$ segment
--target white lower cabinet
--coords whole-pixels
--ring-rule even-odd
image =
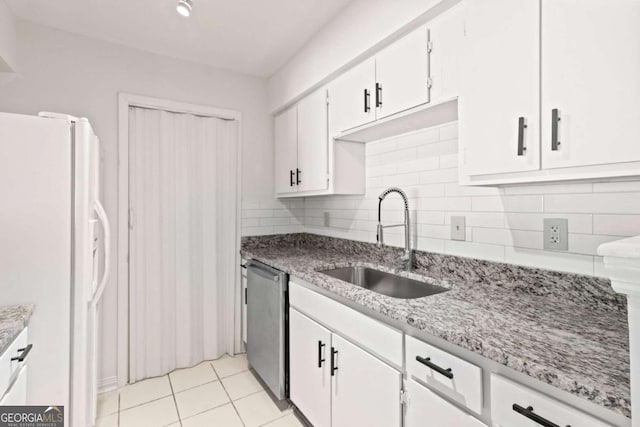
[[[402,387],[402,376],[400,372],[387,365],[363,350],[337,335],[332,335],[332,354],[334,369],[332,380],[332,427],[350,427],[359,425],[371,427],[392,427],[401,425],[402,411],[400,399],[400,391]]]
[[[293,278],[289,283],[289,335],[290,399],[314,427],[351,427],[356,426],[379,427],[481,427],[490,418],[492,427],[534,427],[542,425],[593,427],[612,427],[589,414],[586,402],[584,407],[575,407],[499,375],[491,373],[490,387],[484,387],[481,367],[469,361],[400,331],[299,283]],[[403,400],[403,365],[406,370]],[[491,413],[487,409],[486,401],[490,401]]]
[[[468,427],[483,427],[485,424],[438,396],[427,388],[413,380],[407,380],[406,390],[408,398],[404,427],[440,427],[445,426]]]
[[[17,377],[9,389],[4,396],[0,401],[0,406],[12,406],[27,405],[27,375],[28,367],[24,365],[20,370]]]
[[[24,405],[27,401],[27,359],[32,346],[28,344],[28,328],[25,328],[13,341],[5,351],[0,356],[0,406],[15,405]]]
[[[402,420],[402,408],[400,400],[400,393],[402,386],[402,377],[401,373],[355,345],[325,328],[294,309],[290,309],[290,399],[315,427],[349,427],[360,425],[371,427],[400,427]]]
[[[576,426],[585,427],[604,427],[611,426],[576,409],[515,382],[494,374],[491,378],[491,408],[494,427],[537,427],[541,425]]]
[[[331,426],[331,379],[329,367],[331,344],[331,333],[327,329],[292,308],[289,315],[290,371],[290,399],[315,427]]]

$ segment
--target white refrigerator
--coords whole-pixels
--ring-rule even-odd
[[[109,274],[109,249],[110,233],[108,220],[99,199],[99,142],[88,120],[64,115],[45,113],[35,116],[0,113],[0,305],[35,303],[35,309],[29,324],[29,339],[33,346],[30,356],[27,383],[27,404],[42,405],[64,405],[66,426],[80,427],[93,426],[95,422],[97,390],[99,305]]]

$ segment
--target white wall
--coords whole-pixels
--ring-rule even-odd
[[[307,232],[370,242],[376,241],[378,195],[388,186],[400,186],[410,197],[413,247],[421,250],[584,274],[603,276],[602,259],[596,256],[597,247],[604,242],[640,234],[640,181],[585,183],[587,182],[503,187],[462,187],[457,184],[458,141],[456,122],[442,126],[367,144],[366,149],[366,195],[305,198],[304,225]],[[569,250],[565,252],[543,251],[543,221],[544,217],[569,218]],[[390,195],[383,204],[383,224],[401,223],[403,219],[403,206],[398,195]],[[450,240],[450,222],[453,215],[466,217],[466,242]],[[402,229],[387,229],[384,238],[391,245],[403,246]],[[330,212],[331,227],[323,227],[323,212]],[[268,229],[258,230],[269,234]]]
[[[354,0],[333,20],[320,31],[286,64],[271,77],[268,84],[269,98],[269,109],[273,112],[280,109],[303,94],[326,82],[373,52],[416,26],[441,12],[443,8],[449,7],[460,0],[404,0],[400,1],[378,0]],[[430,11],[437,4],[437,8]],[[402,29],[402,33],[397,32]]]
[[[16,71],[15,26],[14,18],[4,0],[0,0],[0,73]]]
[[[259,79],[140,51],[67,33],[28,23],[18,23],[17,28],[17,43],[21,77],[0,88],[0,111],[33,114],[43,111],[62,112],[89,118],[102,142],[103,172],[103,200],[113,228],[117,227],[117,104],[119,91],[194,103],[223,107],[242,111],[244,144],[243,157],[243,197],[251,199],[273,198],[273,164],[272,122],[267,112],[266,80]],[[102,378],[109,379],[116,375],[116,309],[117,293],[115,280],[111,280],[104,296],[102,355]],[[114,252],[111,259],[118,259]]]

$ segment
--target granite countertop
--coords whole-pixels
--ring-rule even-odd
[[[34,309],[34,304],[29,304],[27,305],[22,305],[6,306],[0,307],[0,355],[7,349],[14,339],[26,326]]]
[[[379,249],[371,244],[306,234],[243,238],[242,253],[246,259],[256,259],[389,318],[406,324],[423,332],[440,338],[546,383],[598,404],[627,417],[631,416],[630,400],[628,330],[626,300],[612,290],[608,280],[598,278],[416,251],[414,272],[406,273],[396,269],[395,260],[401,251],[394,248]],[[399,299],[379,294],[325,275],[317,271],[352,265],[368,265],[427,281],[435,281],[451,290],[419,299]]]

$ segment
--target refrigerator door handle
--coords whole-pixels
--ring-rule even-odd
[[[95,305],[99,302],[106,286],[110,271],[110,246],[111,234],[109,222],[105,211],[99,200],[96,200],[94,207],[96,213],[102,225],[104,232],[104,270],[102,279],[101,279],[92,299],[92,304]]]

